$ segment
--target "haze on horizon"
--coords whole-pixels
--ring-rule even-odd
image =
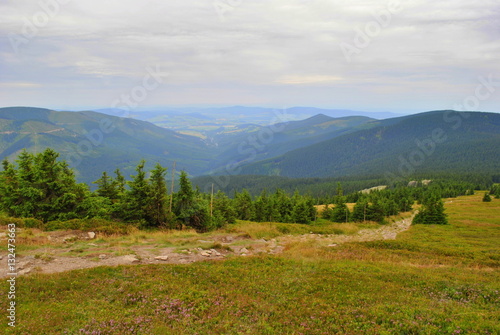
[[[71,110],[118,107],[123,95],[135,94],[134,107],[139,110],[162,106],[207,105],[236,105],[276,107],[309,106],[327,108],[410,113],[430,110],[455,108],[471,97],[477,97],[477,110],[500,112],[500,1],[486,0],[479,4],[463,0],[432,1],[428,0],[401,1],[397,0],[366,1],[332,0],[210,0],[158,1],[105,0],[97,1],[45,0],[34,2],[3,0],[0,7],[0,106],[34,106]]]

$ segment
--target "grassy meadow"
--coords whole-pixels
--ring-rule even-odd
[[[333,247],[317,246],[314,241],[297,241],[287,245],[283,254],[228,258],[223,261],[209,261],[183,265],[149,265],[102,267],[56,274],[36,274],[17,278],[17,328],[8,327],[5,316],[0,326],[0,332],[6,334],[500,334],[500,199],[495,199],[490,203],[481,202],[483,191],[473,196],[447,199],[445,204],[450,224],[445,226],[423,225],[413,226],[394,240],[348,243]],[[245,227],[254,238],[278,236],[284,233],[278,225],[248,223]],[[0,299],[0,309],[6,312],[7,300]],[[355,231],[355,227],[343,227],[338,233]],[[239,230],[238,226],[227,229]],[[7,292],[7,283],[2,286]]]

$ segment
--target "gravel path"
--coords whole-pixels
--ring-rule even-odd
[[[211,259],[212,260],[220,260],[230,256],[246,256],[263,253],[272,254],[279,254],[283,252],[286,244],[293,242],[314,240],[323,245],[334,247],[342,243],[395,239],[399,233],[409,229],[414,216],[374,229],[363,229],[352,235],[331,235],[309,234],[295,236],[289,235],[269,240],[262,239],[258,240],[246,239],[242,245],[241,240],[232,235],[219,236],[212,241],[199,241],[204,242],[218,243],[224,248],[216,250],[196,248],[179,250],[175,248],[155,248],[150,245],[135,245],[130,248],[131,254],[116,256],[102,252],[102,247],[89,242],[90,252],[94,246],[96,253],[85,256],[63,256],[69,250],[46,247],[30,251],[27,256],[16,255],[17,267],[17,275],[23,275],[37,273],[52,273],[103,266],[112,266],[132,264],[184,264]],[[8,277],[7,256],[4,251],[0,255],[0,278]]]

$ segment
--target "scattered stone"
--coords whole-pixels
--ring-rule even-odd
[[[92,243],[87,244],[90,246],[96,247],[99,245]]]
[[[328,245],[328,247],[337,247],[338,245],[339,244],[334,244],[336,243]]]
[[[3,260],[3,256],[0,256],[0,260]]]
[[[244,248],[241,248],[243,249],[239,249],[241,250],[239,251],[241,255],[248,253],[248,249]]]
[[[28,274],[33,270],[30,268],[26,269],[25,269],[18,272],[19,275],[23,275]]]
[[[221,256],[221,255],[217,250],[213,249],[210,250],[212,255],[217,256]]]
[[[123,256],[123,260],[127,262],[134,263],[139,263],[140,261],[137,257],[136,255],[125,255],[127,256]]]
[[[69,235],[63,238],[64,243],[65,242],[78,240],[77,239],[79,238],[75,235]]]
[[[211,252],[209,251],[202,251],[200,255],[205,257],[209,257],[211,256]]]
[[[169,258],[169,256],[158,256],[154,258],[156,259],[154,260],[163,261],[167,261]]]
[[[107,258],[108,256],[106,254],[102,254],[97,257],[102,260]]]
[[[197,241],[200,243],[214,243],[214,241],[199,240]]]
[[[21,270],[25,269],[31,265],[33,263],[30,261],[26,261],[22,262],[19,262],[16,267],[18,269],[16,270]]]
[[[96,237],[96,233],[94,232],[88,232],[88,235],[89,239],[94,239]]]

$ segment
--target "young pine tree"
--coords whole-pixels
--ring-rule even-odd
[[[413,218],[413,224],[447,224],[447,217],[445,213],[444,203],[443,202],[439,195],[435,193],[431,193],[424,197],[422,201],[422,207],[418,214]]]
[[[150,202],[151,200],[150,224],[155,227],[159,227],[166,224],[167,216],[167,186],[165,177],[167,172],[167,168],[162,167],[158,162],[155,167],[151,172],[150,183]]]
[[[146,178],[146,173],[144,170],[145,162],[143,159],[136,168],[137,175],[132,176],[132,180],[128,182],[129,188],[125,193],[123,201],[120,207],[121,211],[121,217],[124,221],[150,224],[150,217],[151,201],[150,196],[151,192],[150,187]]]
[[[247,189],[243,189],[241,193],[236,193],[233,201],[234,203],[234,208],[236,212],[236,217],[241,220],[250,220],[254,217],[255,211],[251,196]]]
[[[482,201],[485,202],[491,202],[492,200],[490,195],[489,192],[486,192],[483,197]]]

